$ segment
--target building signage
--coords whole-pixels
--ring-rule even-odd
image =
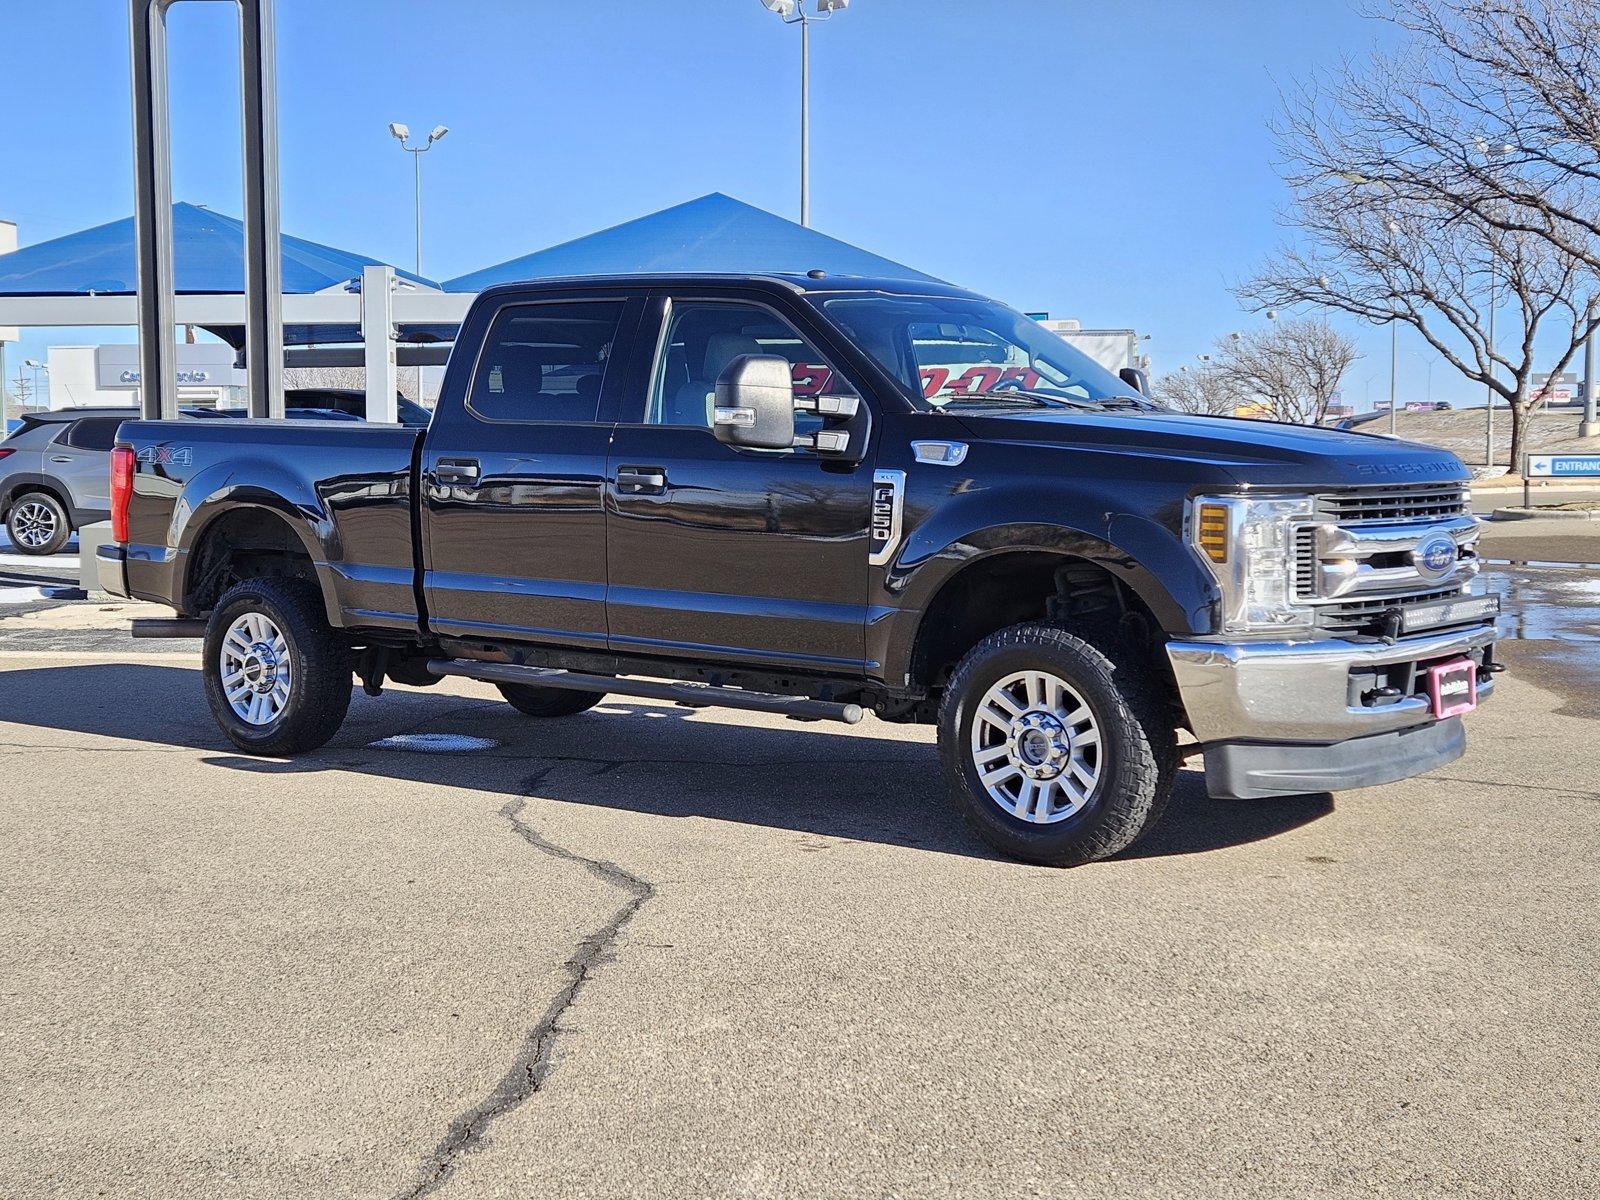
[[[176,381],[180,386],[217,388],[237,385],[239,374],[234,366],[235,353],[231,346],[218,343],[178,344],[177,351]],[[138,389],[142,373],[137,345],[102,345],[95,348],[96,385],[103,389]]]
[[[1530,477],[1572,478],[1583,477],[1600,477],[1600,454],[1588,455],[1528,455],[1526,475]]]

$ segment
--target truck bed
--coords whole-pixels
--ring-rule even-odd
[[[128,515],[127,582],[131,595],[164,603],[183,598],[182,612],[195,609],[194,596],[204,596],[205,546],[218,538],[294,538],[310,556],[326,596],[330,622],[342,627],[378,626],[415,631],[418,626],[417,569],[412,510],[421,428],[303,420],[179,421],[130,421],[119,427],[118,442],[133,449],[136,463]],[[272,513],[282,513],[281,530],[274,530]]]

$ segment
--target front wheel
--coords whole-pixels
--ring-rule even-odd
[[[54,554],[64,547],[72,533],[70,517],[62,504],[55,497],[43,492],[26,493],[16,500],[7,517],[7,527],[11,542],[18,551],[24,554],[40,556]]]
[[[987,637],[962,659],[945,690],[939,718],[939,749],[953,799],[979,838],[1007,855],[1043,865],[1070,866],[1106,858],[1126,848],[1155,825],[1168,795],[1176,765],[1175,741],[1158,688],[1138,661],[1116,664],[1101,649],[1059,627],[1043,623],[1014,626]]]
[[[209,619],[204,646],[204,676],[208,701],[218,725],[235,745],[249,754],[290,755],[319,748],[336,734],[347,712],[352,690],[351,651],[328,624],[318,588],[302,579],[271,577],[244,581],[226,592]]]

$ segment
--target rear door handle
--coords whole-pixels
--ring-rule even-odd
[[[480,474],[480,467],[477,460],[461,458],[440,458],[435,465],[433,473],[436,480],[444,484],[467,484],[476,483]]]
[[[617,488],[620,493],[634,495],[664,494],[666,490],[667,478],[665,469],[660,467],[620,467],[615,476]]]

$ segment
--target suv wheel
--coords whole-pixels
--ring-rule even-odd
[[[328,625],[318,588],[303,579],[261,578],[242,582],[223,595],[209,621],[204,646],[204,676],[208,701],[217,723],[239,749],[256,755],[290,755],[319,748],[336,734],[347,712],[352,690],[351,651]]]
[[[503,697],[519,711],[529,716],[539,718],[557,718],[575,715],[591,709],[605,697],[603,693],[585,692],[567,689],[508,683],[496,685]]]
[[[1118,666],[1096,646],[1052,624],[1025,624],[999,631],[978,644],[959,664],[944,692],[938,727],[941,756],[952,796],[978,837],[1009,856],[1044,865],[1069,866],[1106,858],[1126,848],[1154,826],[1170,792],[1176,765],[1175,740],[1158,687],[1136,666]]]
[[[8,531],[11,542],[20,553],[31,555],[47,555],[56,553],[65,545],[72,532],[70,519],[62,504],[55,497],[43,492],[31,492],[20,496],[13,504],[7,518]]]

